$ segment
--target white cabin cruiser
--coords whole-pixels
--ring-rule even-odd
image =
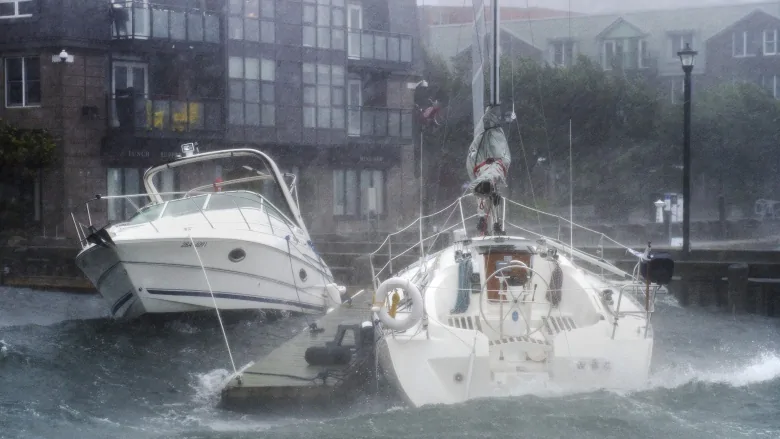
[[[544,389],[578,390],[634,388],[646,382],[649,375],[654,336],[650,322],[655,295],[661,285],[670,282],[674,263],[666,254],[654,254],[648,246],[643,253],[625,247],[638,260],[633,273],[626,273],[601,258],[573,248],[573,229],[582,226],[512,201],[499,194],[499,188],[505,184],[511,157],[503,130],[498,89],[498,1],[492,1],[491,94],[487,110],[476,118],[474,138],[468,151],[466,167],[471,181],[467,194],[443,210],[419,219],[406,228],[420,227],[420,262],[393,273],[393,261],[414,248],[392,255],[392,239],[406,230],[391,234],[371,256],[375,292],[373,309],[378,338],[376,346],[379,365],[402,398],[413,406],[459,403],[470,399],[526,393]],[[567,245],[522,225],[526,219],[544,215],[572,229],[572,241]],[[476,62],[472,84],[476,108],[481,109],[482,80],[481,51],[478,47],[471,55]],[[440,215],[447,215],[440,232],[423,240],[423,220]],[[437,252],[426,251],[443,233],[453,231],[452,244]],[[374,267],[374,257],[390,255],[384,266]],[[485,24],[475,23],[476,42],[486,41],[479,31]],[[477,0],[474,11],[484,11],[482,2]],[[470,237],[467,231],[475,225],[478,233]],[[515,228],[519,234],[507,234],[506,227]],[[467,216],[468,208],[476,208],[477,213]]]
[[[86,203],[86,224],[72,216],[83,248],[76,258],[76,263],[110,305],[110,314],[116,318],[134,318],[146,313],[176,313],[218,309],[223,310],[269,309],[318,314],[340,302],[344,288],[335,284],[332,273],[314,249],[296,201],[274,162],[262,152],[250,149],[236,149],[199,153],[193,143],[182,146],[183,154],[173,161],[148,169],[144,175],[145,194],[114,196],[98,196]],[[90,205],[99,202],[108,202],[108,212],[131,206],[135,212],[129,219],[101,227],[94,226]],[[174,182],[187,191],[163,192],[157,188]]]

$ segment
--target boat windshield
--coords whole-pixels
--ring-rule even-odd
[[[139,224],[149,222],[163,218],[176,217],[195,213],[229,209],[244,208],[264,209],[270,216],[282,221],[293,224],[291,219],[260,195],[256,193],[244,191],[230,191],[205,195],[203,194],[180,198],[165,202],[146,206],[141,209],[126,222],[126,224]]]
[[[215,156],[198,160],[197,156],[191,161],[183,160],[169,167],[161,168],[150,175],[153,188],[161,197],[163,201],[182,200],[168,204],[162,216],[177,216],[195,212],[201,209],[229,208],[254,206],[271,205],[267,210],[278,212],[290,220],[294,221],[293,209],[289,205],[283,189],[284,182],[276,179],[270,163],[264,158],[256,154],[245,152],[238,152],[223,156]],[[205,194],[229,194],[229,197],[211,197],[207,206]]]

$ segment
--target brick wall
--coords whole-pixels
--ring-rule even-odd
[[[57,163],[51,168],[44,171],[41,194],[43,207],[40,231],[48,236],[59,235],[76,236],[70,214],[72,208],[97,193],[105,193],[105,171],[101,166],[99,160],[101,140],[105,133],[106,121],[106,111],[105,96],[108,61],[106,56],[87,53],[71,52],[74,58],[72,63],[53,63],[52,58],[56,51],[44,49],[33,53],[29,52],[7,53],[2,56],[41,56],[41,105],[36,107],[16,108],[5,108],[4,86],[0,88],[0,98],[3,102],[0,117],[22,128],[46,128],[59,139],[56,155]],[[89,118],[82,115],[83,106],[97,107],[97,118]],[[4,69],[0,69],[0,77],[5,84]]]

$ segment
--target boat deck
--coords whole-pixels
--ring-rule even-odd
[[[374,374],[373,338],[364,348],[357,346],[349,364],[330,366],[312,366],[305,359],[306,350],[311,347],[323,347],[336,338],[340,325],[355,325],[359,328],[362,322],[371,321],[370,307],[373,294],[371,290],[362,290],[315,322],[320,332],[305,329],[272,351],[266,356],[246,366],[223,388],[221,396],[223,407],[234,409],[255,408],[286,402],[298,405],[329,401],[349,394],[351,390],[359,390]],[[360,345],[358,333],[347,330],[341,346]]]

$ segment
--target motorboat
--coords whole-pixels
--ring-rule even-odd
[[[340,303],[344,287],[336,284],[331,271],[316,251],[300,213],[294,175],[288,175],[289,183],[271,158],[260,151],[247,148],[200,152],[194,143],[182,145],[182,153],[173,160],[148,169],[143,176],[144,194],[97,196],[86,203],[79,216],[74,212],[72,216],[82,248],[76,257],[77,265],[108,303],[111,316],[118,318],[134,318],[147,313],[178,313],[211,310],[276,310],[306,313],[322,313],[329,307]],[[100,202],[108,219],[101,227],[92,222],[97,220]],[[125,219],[121,212],[130,212]]]
[[[490,104],[475,124],[474,137],[465,159],[470,181],[465,194],[443,210],[419,218],[405,229],[389,235],[378,249],[370,255],[374,292],[373,305],[378,363],[383,374],[405,401],[413,406],[460,403],[470,399],[552,391],[637,388],[648,381],[653,348],[652,317],[656,295],[671,279],[675,264],[668,254],[655,252],[649,244],[643,250],[622,246],[636,262],[633,269],[626,272],[593,252],[573,247],[573,231],[593,233],[616,247],[622,244],[565,218],[516,202],[500,194],[512,159],[502,125],[507,119],[500,109],[498,89],[498,1],[493,1]],[[570,231],[570,241],[548,235],[530,225],[530,218],[549,218]],[[409,242],[407,234],[419,227],[419,241],[413,248],[398,249],[398,242]],[[402,259],[419,248],[419,260],[396,271]],[[483,90],[481,66],[474,70],[475,97]],[[424,238],[425,225],[440,220],[436,233]],[[474,11],[484,11],[480,1]],[[474,41],[486,41],[481,34]]]

